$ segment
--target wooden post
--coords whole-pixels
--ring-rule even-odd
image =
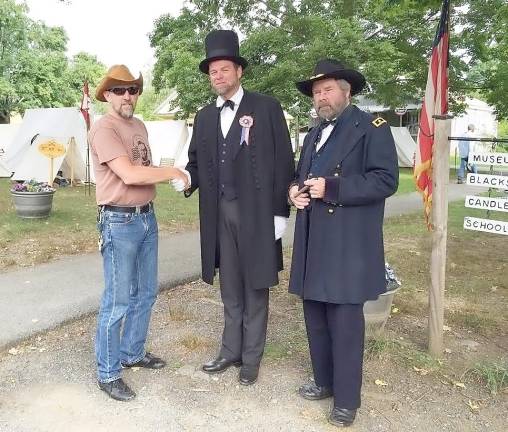
[[[431,278],[431,287],[429,293],[429,351],[432,356],[437,357],[441,356],[443,348],[444,301],[446,270],[448,202],[449,164],[450,143],[448,139],[451,129],[451,116],[434,116],[435,126],[432,169],[433,190],[432,195],[432,222],[433,226],[432,241],[432,249],[430,266]]]
[[[70,157],[71,175],[70,185],[73,186],[75,185],[74,176],[74,153],[75,141],[74,137],[71,137],[70,139],[68,153]]]

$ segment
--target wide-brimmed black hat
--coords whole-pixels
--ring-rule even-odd
[[[343,79],[351,85],[351,95],[355,95],[361,91],[365,85],[366,81],[363,75],[357,71],[346,67],[339,61],[331,59],[324,59],[318,61],[314,69],[313,75],[307,80],[301,81],[296,83],[297,88],[306,96],[312,97],[312,87],[314,82],[328,78]]]
[[[215,60],[223,59],[232,61],[239,65],[244,69],[249,65],[246,59],[240,56],[239,51],[239,42],[237,34],[231,30],[215,30],[206,35],[205,42],[206,57],[199,65],[199,69],[204,73],[208,75],[209,63]]]

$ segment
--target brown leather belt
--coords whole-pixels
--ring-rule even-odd
[[[132,207],[124,206],[107,205],[99,206],[103,209],[101,210],[109,211],[127,213],[146,213],[150,211],[153,207],[153,203],[151,202],[142,206],[136,206]]]

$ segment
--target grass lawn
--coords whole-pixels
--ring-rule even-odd
[[[37,220],[22,219],[17,217],[9,191],[10,183],[9,179],[0,179],[0,270],[13,266],[26,266],[48,261],[56,256],[89,252],[96,248],[97,241],[95,192],[92,188],[92,196],[85,195],[85,187],[62,188],[57,190],[54,195],[52,212],[50,218]],[[198,197],[197,193],[188,199],[175,192],[170,185],[157,185],[156,207],[160,231],[172,233],[197,228],[198,212]]]
[[[417,191],[416,190],[413,174],[413,168],[399,168],[399,185],[397,190],[396,195],[400,195],[409,193]]]
[[[446,319],[449,326],[458,326],[484,334],[489,334],[506,331],[508,327],[508,265],[506,259],[506,236],[462,229],[464,216],[487,218],[485,210],[465,208],[462,202],[450,203],[449,210],[447,248]],[[384,226],[385,237],[386,259],[396,270],[397,275],[402,279],[403,288],[397,302],[399,309],[409,314],[420,315],[425,311],[428,299],[431,236],[422,222],[415,219],[413,214],[388,219]],[[508,213],[492,212],[491,219],[508,221]]]

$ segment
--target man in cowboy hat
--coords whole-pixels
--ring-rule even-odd
[[[216,30],[208,34],[205,40],[206,57],[199,65],[201,72],[208,74],[212,88],[217,95],[216,101],[200,110],[196,116],[189,151],[189,161],[185,169],[189,177],[186,185],[174,185],[179,190],[185,189],[185,195],[189,196],[199,188],[202,279],[212,285],[216,268],[219,268],[220,290],[224,308],[224,327],[221,347],[217,357],[202,367],[203,371],[210,374],[222,372],[233,365],[240,366],[239,382],[245,386],[256,382],[265,344],[268,313],[269,287],[278,284],[278,272],[282,267],[282,255],[281,238],[289,212],[287,189],[294,175],[294,165],[290,139],[282,108],[275,98],[244,90],[239,82],[248,63],[239,54],[238,38],[235,32],[228,30]]]
[[[396,191],[398,184],[398,170],[396,150],[390,128],[383,118],[374,118],[350,103],[351,97],[361,91],[365,84],[363,74],[347,68],[337,61],[325,59],[318,62],[311,78],[297,83],[298,90],[312,98],[314,107],[322,123],[307,134],[298,165],[294,183],[289,189],[289,197],[297,210],[289,291],[302,298],[315,382],[301,387],[299,393],[304,399],[315,400],[333,397],[335,401],[328,421],[337,426],[349,426],[353,422],[360,403],[364,334],[363,303],[373,299],[386,290],[382,229],[385,199]]]
[[[152,202],[155,197],[155,184],[177,178],[186,179],[177,168],[152,166],[147,131],[143,123],[133,116],[139,94],[143,92],[143,80],[141,75],[136,79],[124,65],[116,65],[111,67],[96,89],[96,99],[108,103],[108,112],[92,126],[89,135],[96,181],[96,199],[98,206],[98,227],[100,238],[100,248],[103,259],[105,286],[100,307],[95,345],[99,388],[115,400],[128,401],[136,395],[121,378],[121,367],[139,367],[157,369],[164,367],[166,362],[144,350],[152,307],[158,291],[157,260],[158,230]],[[141,154],[140,147],[147,149],[147,155]]]

